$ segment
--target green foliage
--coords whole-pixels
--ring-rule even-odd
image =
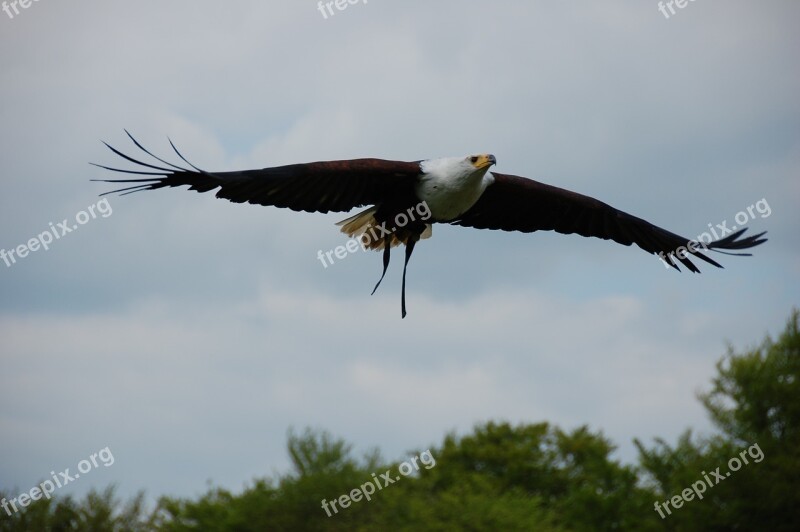
[[[160,529],[168,531],[202,530],[277,531],[308,530],[353,530],[368,506],[354,505],[330,519],[321,507],[321,500],[337,497],[362,484],[372,470],[377,469],[377,455],[367,456],[361,462],[352,457],[352,447],[341,440],[335,440],[327,432],[315,433],[308,428],[301,436],[290,431],[288,449],[293,468],[290,473],[277,479],[258,479],[240,495],[236,496],[223,489],[213,489],[197,501],[161,498],[158,509]]]
[[[115,496],[113,487],[101,492],[92,491],[79,503],[68,497],[37,501],[11,517],[0,515],[0,532],[23,530],[64,531],[263,531],[428,531],[535,530],[541,531],[650,530],[800,530],[800,340],[796,310],[777,342],[767,338],[760,347],[739,355],[731,348],[719,364],[710,391],[699,396],[720,433],[700,439],[687,430],[673,446],[659,438],[650,449],[637,440],[639,468],[610,459],[615,447],[608,439],[584,426],[567,432],[546,423],[514,425],[503,422],[487,422],[465,436],[447,435],[440,446],[412,454],[431,457],[410,474],[374,492],[369,500],[359,500],[326,514],[321,501],[335,501],[387,471],[396,478],[401,462],[386,463],[376,450],[359,459],[352,456],[352,446],[321,431],[288,432],[288,452],[293,468],[283,476],[256,479],[239,494],[215,487],[196,500],[162,497],[152,512],[145,511],[141,493],[125,505]],[[725,474],[733,457],[748,462],[697,497],[662,517],[653,509],[718,470]]]
[[[566,528],[576,530],[612,530],[637,528],[643,531],[656,523],[645,509],[651,504],[652,494],[638,487],[635,470],[612,461],[610,455],[614,449],[613,445],[600,434],[593,434],[585,427],[566,433],[545,423],[513,427],[506,423],[490,423],[476,428],[474,434],[458,440],[453,434],[447,437],[437,456],[441,466],[432,475],[440,489],[459,485],[466,480],[482,481],[501,493],[524,494],[540,505],[550,509],[555,523]]]
[[[153,518],[147,515],[144,505],[144,494],[140,493],[124,505],[115,495],[115,487],[111,486],[100,492],[92,489],[85,497],[81,503],[77,503],[70,497],[43,499],[33,502],[23,510],[13,513],[9,518],[4,511],[0,518],[0,532],[33,531],[129,531],[133,532],[153,530],[155,524]],[[0,498],[10,499],[16,495],[0,492]]]
[[[667,528],[677,530],[800,530],[800,335],[798,331],[798,311],[795,310],[777,343],[767,336],[761,346],[743,354],[737,354],[729,347],[727,356],[717,363],[718,375],[713,379],[711,391],[699,396],[721,434],[712,437],[692,439],[691,433],[687,431],[673,448],[662,440],[657,440],[655,448],[647,449],[637,440],[641,463],[662,502],[702,479],[702,473],[714,471],[719,467],[722,474],[731,474],[709,488],[703,500],[691,501],[665,518]],[[729,460],[748,450],[764,457],[757,463],[751,454],[743,455],[750,462],[736,471],[729,471]]]

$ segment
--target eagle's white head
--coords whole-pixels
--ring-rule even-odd
[[[469,156],[465,158],[475,169],[480,170],[485,170],[497,163],[495,156],[491,154],[482,154],[476,155]]]
[[[451,220],[467,211],[477,200],[492,180],[492,176],[486,176],[488,169],[497,162],[495,156],[490,154],[482,154],[463,157],[440,158],[421,162],[422,175],[415,188],[418,197],[427,202],[436,220]]]
[[[478,155],[469,155],[465,157],[449,157],[427,160],[422,162],[421,166],[423,173],[428,174],[451,181],[457,182],[468,179],[475,176],[483,176],[490,167],[496,163],[496,159],[494,155],[488,154],[480,154]]]

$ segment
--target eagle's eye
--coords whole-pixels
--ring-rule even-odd
[[[470,158],[470,162],[474,164],[475,163],[478,161],[479,157],[477,156],[471,156]]]

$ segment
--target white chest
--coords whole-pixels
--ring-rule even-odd
[[[443,172],[433,169],[421,177],[415,188],[415,192],[421,200],[426,202],[433,218],[439,221],[448,221],[456,218],[471,208],[477,201],[487,186],[492,182],[493,178],[484,171],[465,173]]]

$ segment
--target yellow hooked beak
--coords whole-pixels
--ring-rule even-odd
[[[480,170],[481,169],[487,168],[497,163],[495,156],[490,154],[483,154],[481,155],[471,156],[470,161],[475,168]]]

